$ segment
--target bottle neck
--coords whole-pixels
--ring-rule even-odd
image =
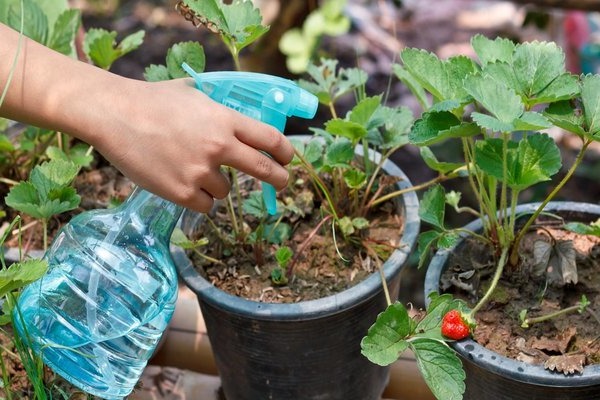
[[[173,231],[184,209],[184,208],[162,198],[138,187],[136,187],[129,197],[125,205],[126,211],[132,218],[137,220],[144,224],[149,234],[158,239],[169,241]]]

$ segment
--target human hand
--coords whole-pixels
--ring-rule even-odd
[[[231,184],[221,171],[221,165],[227,165],[271,184],[277,189],[281,189],[287,184],[288,172],[282,165],[288,164],[293,156],[293,147],[278,130],[217,103],[195,88],[192,78],[152,83],[115,77],[115,89],[113,93],[114,98],[109,100],[112,111],[104,123],[93,128],[94,133],[86,138],[101,154],[124,174],[139,186],[175,203],[200,212],[208,212],[212,207],[214,200],[226,197]],[[268,153],[272,158],[265,155],[261,151]]]

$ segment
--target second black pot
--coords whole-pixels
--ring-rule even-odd
[[[450,344],[462,360],[466,375],[466,391],[462,400],[587,400],[600,399],[600,365],[585,366],[583,373],[566,376],[561,373],[548,371],[539,365],[533,365],[507,358],[487,349],[470,338]],[[590,222],[600,218],[600,205],[570,202],[550,202],[544,211],[558,214],[568,221]],[[455,248],[440,250],[433,258],[429,265],[425,280],[425,296],[432,292],[438,292],[440,278],[446,266],[448,258]],[[482,220],[477,220],[465,226],[466,230],[477,232],[482,230]],[[539,204],[526,204],[516,208],[518,213],[533,212]]]

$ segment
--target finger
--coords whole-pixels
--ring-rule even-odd
[[[207,176],[203,176],[201,182],[199,182],[201,188],[207,193],[213,197],[217,199],[222,199],[226,197],[230,190],[231,186],[230,182],[226,176],[222,172],[218,171],[218,172],[210,174]]]
[[[235,135],[240,141],[253,148],[264,151],[280,164],[285,165],[291,161],[294,155],[294,148],[286,137],[274,127],[244,116],[244,125],[236,128]]]
[[[198,189],[197,193],[190,199],[183,204],[181,204],[185,207],[201,213],[206,213],[210,212],[214,204],[214,200],[213,196],[202,189]]]
[[[224,163],[238,170],[254,177],[262,181],[267,182],[274,186],[278,190],[283,189],[287,184],[289,176],[287,169],[282,166],[276,161],[252,147],[243,143],[239,143],[232,147],[228,154]]]

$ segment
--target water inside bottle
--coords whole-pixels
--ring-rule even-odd
[[[173,313],[177,292],[177,280],[174,268],[156,268],[152,265],[171,265],[170,254],[163,244],[158,242],[137,225],[135,219],[124,224],[113,224],[115,216],[98,214],[91,223],[71,224],[66,226],[53,243],[47,254],[48,262],[52,267],[43,278],[27,287],[21,295],[20,314],[15,320],[15,325],[22,335],[29,335],[33,349],[42,351],[43,358],[49,366],[76,385],[89,392],[107,398],[112,393],[117,398],[123,397],[132,390]],[[27,333],[19,320],[26,321]],[[121,226],[118,230],[110,229],[115,226]]]

